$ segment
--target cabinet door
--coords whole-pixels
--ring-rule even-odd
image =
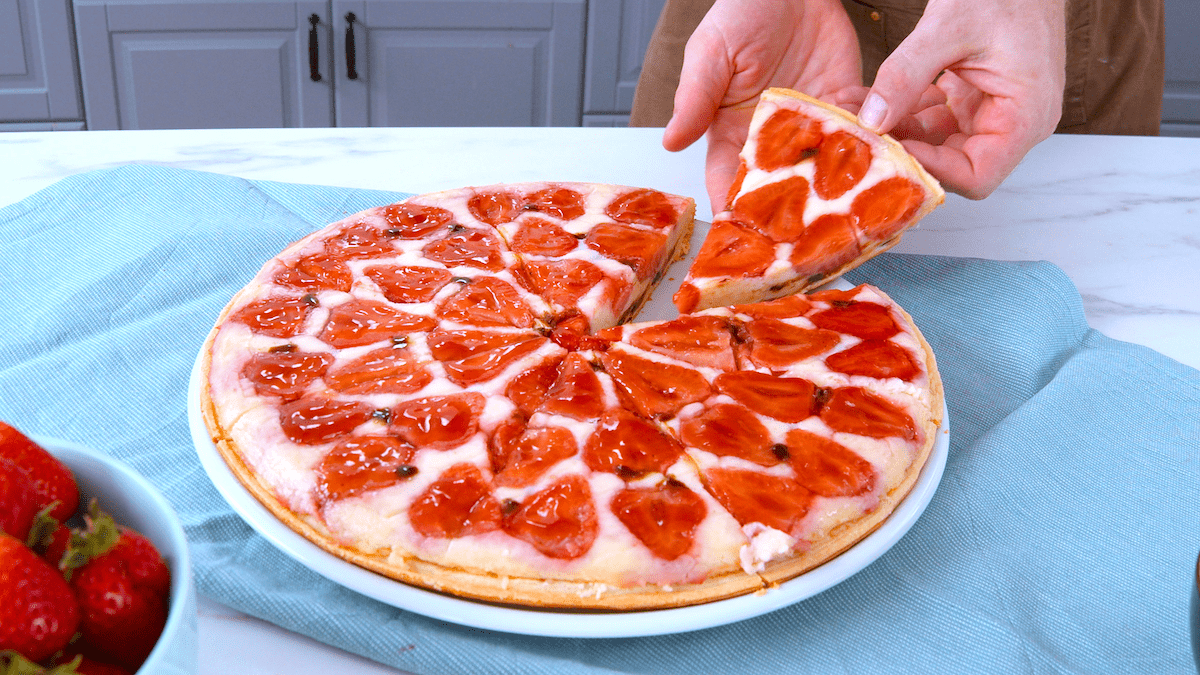
[[[70,39],[69,5],[67,0],[0,0],[0,122],[42,122],[82,120],[83,112],[79,100],[75,57]]]
[[[176,0],[149,3],[132,0],[75,0],[75,15],[88,128],[102,129],[323,127],[332,125],[331,33],[326,2],[219,2]],[[315,28],[318,81],[314,81],[310,65],[310,34]],[[319,21],[314,27],[309,18],[315,15]]]
[[[1200,136],[1200,38],[1200,3],[1190,0],[1168,0],[1165,6],[1166,54],[1162,134],[1180,136]]]
[[[584,19],[584,0],[535,0],[516,3],[504,0],[443,0],[439,1],[389,0],[334,0],[332,6],[335,25],[337,125],[342,126],[579,126]],[[353,53],[357,78],[348,77],[346,58],[348,46]],[[348,27],[353,29],[353,43],[349,43]]]
[[[588,13],[587,55],[584,112],[589,115],[602,114],[617,114],[623,117],[610,118],[607,124],[601,117],[589,117],[584,121],[597,120],[590,125],[626,125],[645,52],[666,0],[603,0],[590,3]]]

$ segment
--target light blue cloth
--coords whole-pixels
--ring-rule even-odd
[[[401,195],[321,187],[264,183],[147,166],[135,166],[72,177],[0,212],[0,417],[29,432],[76,440],[125,459],[163,489],[179,512],[193,547],[198,589],[211,598],[314,638],[415,673],[882,673],[886,672],[1009,673],[1193,673],[1187,630],[1188,585],[1200,547],[1200,373],[1143,347],[1115,341],[1087,328],[1076,289],[1051,265],[885,254],[847,277],[879,285],[913,314],[939,357],[952,424],[951,450],[944,478],[926,513],[895,547],[863,571],[816,597],[762,617],[704,631],[660,637],[603,640],[530,638],[448,625],[378,603],[326,581],[276,550],[237,517],[211,485],[191,446],[185,410],[187,377],[207,331],[227,300],[283,245],[330,221]]]

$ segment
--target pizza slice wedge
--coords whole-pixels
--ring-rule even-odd
[[[778,297],[813,289],[899,243],[902,234],[944,201],[944,190],[895,139],[866,130],[848,112],[789,89],[772,88],[764,92],[755,110],[725,210],[718,213],[674,301],[681,313]]]

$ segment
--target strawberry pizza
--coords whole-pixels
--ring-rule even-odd
[[[337,556],[400,581],[473,599],[533,607],[623,610],[691,605],[756,591],[796,576],[847,549],[883,522],[910,490],[931,451],[943,404],[934,355],[907,313],[881,291],[870,286],[731,302],[661,321],[631,323],[672,262],[686,255],[694,218],[693,200],[649,189],[601,184],[543,182],[466,188],[424,195],[349,216],[293,244],[267,263],[224,309],[202,353],[204,419],[221,456],[251,493],[287,525]]]

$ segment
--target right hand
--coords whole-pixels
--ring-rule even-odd
[[[836,92],[861,85],[861,58],[856,33],[839,0],[718,0],[688,40],[672,117],[664,131],[663,146],[670,151],[683,150],[708,132],[708,153],[706,163],[706,186],[714,213],[724,210],[727,193],[737,171],[739,153],[746,140],[750,119],[759,96],[768,87],[787,87],[817,98],[829,98]]]

